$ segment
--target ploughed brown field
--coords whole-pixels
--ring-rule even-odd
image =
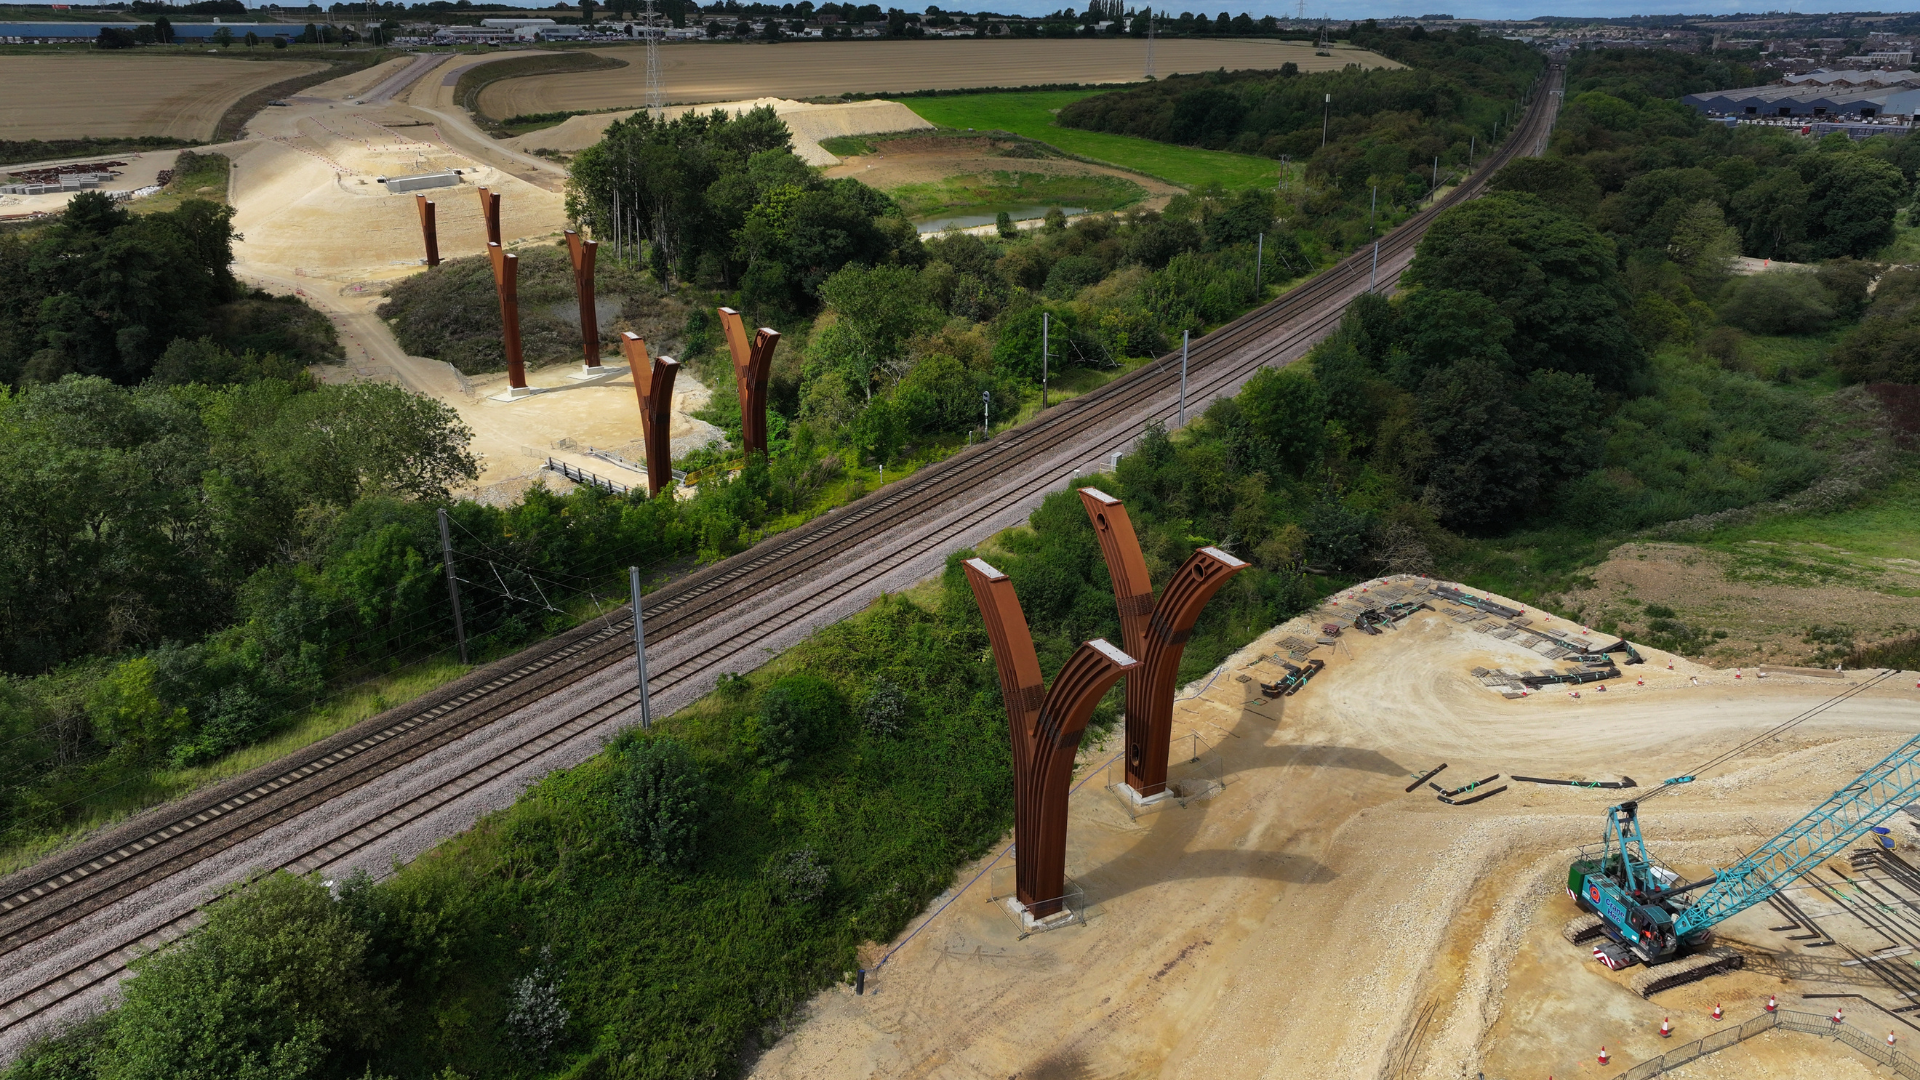
[[[210,138],[221,115],[230,105],[257,89],[321,69],[318,62],[228,60],[213,57],[63,54],[51,56],[10,56],[0,63],[0,139],[12,140],[134,136],[160,136],[195,139]]]
[[[1134,82],[1144,78],[1146,41],[1130,39],[853,41],[764,44],[687,43],[661,49],[662,74],[669,103],[693,103],[771,97],[805,98],[844,93],[889,93],[933,89]],[[608,49],[605,55],[628,61],[626,68],[510,79],[490,86],[479,95],[481,111],[498,118],[547,112],[643,105],[647,72],[643,47]],[[1155,42],[1155,69],[1158,76],[1218,69],[1275,69],[1290,61],[1306,71],[1336,69],[1348,63],[1391,67],[1400,66],[1363,50],[1335,48],[1323,58],[1310,45],[1259,40],[1179,40]]]

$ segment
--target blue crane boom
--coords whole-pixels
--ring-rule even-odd
[[[1920,797],[1920,736],[1913,738],[1866,771],[1849,786],[1833,793],[1827,800],[1783,832],[1717,875],[1717,882],[1678,915],[1673,926],[1680,937],[1701,931],[1763,900],[1808,869],[1841,852],[1892,811]]]

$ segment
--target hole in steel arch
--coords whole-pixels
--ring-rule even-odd
[[[1108,528],[1108,523],[1104,514],[1097,514],[1096,518],[1098,526],[1103,531]]]
[[[1142,745],[1138,742],[1132,742],[1129,748],[1129,760],[1132,765],[1136,767],[1140,766],[1144,762],[1144,757]]]

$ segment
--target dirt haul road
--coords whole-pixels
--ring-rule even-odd
[[[295,61],[248,61],[176,56],[144,56],[116,53],[108,55],[9,56],[0,65],[0,139],[13,140],[132,136],[160,136],[187,139],[208,139],[226,108],[259,88],[323,69],[324,63]]]
[[[1469,676],[1471,667],[1543,668],[1539,655],[1474,632],[1445,613],[1421,612],[1377,638],[1346,632],[1320,675],[1294,697],[1267,701],[1256,687],[1279,672],[1268,656],[1283,636],[1317,637],[1318,614],[1272,632],[1183,693],[1175,737],[1176,779],[1198,791],[1219,774],[1224,790],[1134,818],[1107,787],[1117,739],[1085,753],[1068,829],[1068,867],[1086,922],[1024,938],[1004,907],[1010,859],[986,860],[959,876],[960,893],[869,976],[865,997],[842,987],[816,997],[804,1022],[757,1062],[756,1077],[1410,1077],[1610,1075],[1665,1047],[1655,1029],[1670,1012],[1692,1040],[1715,1028],[1703,1014],[1722,999],[1734,1024],[1755,1014],[1769,991],[1794,1004],[1812,985],[1762,961],[1799,949],[1766,929],[1779,916],[1763,906],[1722,924],[1722,939],[1754,952],[1753,969],[1641,999],[1558,933],[1574,910],[1562,887],[1574,846],[1599,840],[1603,813],[1622,793],[1520,784],[1473,807],[1446,806],[1427,788],[1405,793],[1414,776],[1446,761],[1438,780],[1449,789],[1495,774],[1658,782],[1844,688],[1844,681],[1776,676],[1761,682],[1656,653],[1601,691],[1544,691],[1510,701]],[[1694,874],[1764,840],[1920,728],[1920,697],[1909,680],[1869,692],[1648,810],[1645,825],[1658,853]],[[1773,1051],[1755,1041],[1742,1052],[1791,1059],[1848,1052],[1782,1038]],[[1595,1051],[1609,1045],[1617,1067],[1596,1070]],[[874,945],[860,959],[872,969],[886,951]],[[1829,978],[1863,980],[1834,966]]]
[[[903,93],[915,90],[1139,82],[1146,67],[1145,40],[1072,40],[792,42],[776,45],[690,43],[660,49],[660,64],[669,103],[727,101],[765,97],[807,98],[850,93]],[[557,111],[633,107],[645,103],[646,64],[643,47],[609,49],[604,55],[628,61],[620,70],[558,74],[506,80],[487,87],[479,96],[480,111],[497,118]],[[1275,69],[1290,61],[1304,71],[1336,70],[1352,62],[1368,67],[1401,65],[1367,51],[1336,46],[1320,57],[1311,45],[1267,41],[1178,39],[1155,42],[1155,68],[1158,76],[1218,69]]]

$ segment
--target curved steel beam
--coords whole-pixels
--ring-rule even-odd
[[[748,453],[765,455],[768,451],[766,416],[767,392],[771,359],[780,337],[779,331],[764,327],[759,328],[750,343],[742,315],[735,309],[720,307],[718,311],[732,358],[741,408],[743,449]]]
[[[565,230],[564,234],[570,255],[578,299],[584,357],[584,368],[591,370],[602,367],[594,291],[597,242],[582,239],[576,230]]]
[[[431,268],[437,267],[441,261],[437,242],[436,205],[423,194],[416,193],[416,205],[422,228],[426,257],[426,264]]]
[[[650,362],[645,342],[636,334],[629,331],[622,334],[622,347],[632,375],[642,419],[649,494],[656,497],[671,481],[670,434],[672,389],[679,366],[673,358],[664,356]]]
[[[486,231],[487,243],[500,246],[503,242],[501,236],[501,196],[485,187],[479,187],[478,191],[483,219]]]
[[[1064,907],[1066,824],[1072,770],[1080,739],[1098,701],[1118,679],[1139,666],[1135,659],[1101,639],[1082,644],[1063,666],[1051,689],[1043,692],[1041,672],[1028,627],[1010,578],[978,558],[967,560],[963,567],[985,621],[992,647],[1010,727],[1015,778],[1015,851],[1017,898],[1032,918],[1044,918]]]
[[[498,243],[490,242],[488,248],[501,309],[504,346],[510,387],[523,390],[527,385],[524,368],[517,296],[517,255],[505,252]]]
[[[1166,790],[1173,704],[1184,647],[1205,606],[1230,577],[1247,568],[1246,563],[1215,547],[1201,547],[1176,571],[1156,605],[1136,535],[1121,500],[1089,486],[1078,491],[1106,558],[1119,609],[1126,649],[1141,660],[1140,670],[1127,678],[1125,725],[1127,782],[1140,797],[1156,795]]]

